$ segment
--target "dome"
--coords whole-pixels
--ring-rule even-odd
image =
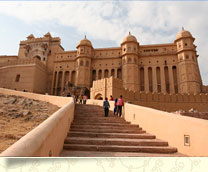
[[[183,27],[182,30],[183,31],[181,31],[177,34],[176,39],[177,40],[181,38],[189,37],[193,38],[190,32],[185,30],[184,29]]]
[[[85,38],[81,40],[80,41],[77,46],[78,47],[82,45],[83,47],[83,45],[92,46],[91,41],[90,42],[87,38],[86,40],[86,35]]]
[[[129,31],[129,35],[128,35],[123,39],[122,44],[125,42],[137,42],[137,41],[136,37],[130,34],[130,33]]]

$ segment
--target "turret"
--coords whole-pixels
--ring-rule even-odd
[[[177,34],[176,38],[175,43],[177,47],[178,63],[179,86],[179,92],[182,93],[193,93],[195,94],[201,92],[201,78],[200,73],[198,67],[197,57],[198,57],[196,53],[196,47],[194,44],[194,42],[195,38],[193,38],[190,32],[183,29],[182,27],[182,31]]]
[[[91,66],[91,59],[93,51],[93,48],[91,43],[87,38],[86,40],[86,35],[85,38],[80,41],[76,48],[77,48],[76,68],[76,73],[77,73],[76,77],[77,77],[75,85],[77,86],[81,86],[86,87],[89,89],[90,88],[91,74],[90,70]]]
[[[124,38],[121,44],[122,54],[122,76],[123,84],[124,88],[128,88],[130,90],[134,91],[138,91],[139,87],[138,82],[139,78],[138,77],[138,51],[139,45],[136,38],[132,35],[131,35],[129,31],[129,35]]]

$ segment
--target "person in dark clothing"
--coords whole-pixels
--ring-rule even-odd
[[[108,101],[108,98],[106,97],[104,102],[103,103],[104,110],[105,116],[106,118],[108,116],[108,112],[109,112],[110,105]]]
[[[69,94],[68,92],[67,97],[70,97],[70,93]]]
[[[117,98],[115,99],[114,108],[114,115],[116,115],[117,111]]]

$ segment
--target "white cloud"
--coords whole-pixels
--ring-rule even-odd
[[[58,24],[75,28],[79,34],[87,35],[88,39],[93,39],[110,40],[115,41],[118,46],[129,31],[136,36],[138,41],[142,44],[164,43],[173,42],[177,33],[181,28],[183,26],[192,33],[192,34],[196,39],[195,43],[198,47],[197,49],[200,56],[199,60],[200,68],[202,72],[204,82],[208,85],[208,69],[207,51],[208,43],[206,38],[208,37],[208,23],[206,22],[208,14],[208,2],[151,2],[153,1],[145,2],[141,1],[125,2],[97,2],[93,1],[87,2],[45,2],[0,2],[0,13],[17,18],[30,25],[35,23],[44,25],[44,22],[52,22],[56,21]],[[51,30],[51,32],[55,32],[57,36],[59,31],[55,31]]]

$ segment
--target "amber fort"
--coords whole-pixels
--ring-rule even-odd
[[[175,39],[170,43],[147,45],[142,45],[136,37],[130,32],[123,39],[119,47],[101,48],[94,48],[92,42],[86,36],[77,43],[75,50],[66,51],[61,44],[61,38],[52,36],[49,32],[42,37],[37,38],[32,34],[28,36],[26,40],[20,41],[18,55],[10,56],[0,55],[0,89],[2,108],[0,112],[1,118],[8,117],[4,106],[18,106],[22,103],[22,108],[27,111],[26,115],[17,115],[14,109],[8,109],[8,114],[16,116],[10,120],[21,120],[28,117],[29,112],[26,108],[36,107],[36,100],[53,104],[61,108],[3,152],[0,156],[79,156],[151,156],[208,156],[207,146],[208,142],[207,136],[208,126],[208,86],[203,85],[198,62],[199,55],[196,50],[195,39],[191,33],[183,28],[176,35]],[[113,114],[114,102],[110,101],[110,110],[108,118],[104,117],[103,110],[103,98],[112,96],[117,99],[121,94],[125,101],[121,118]],[[87,104],[83,105],[75,104],[72,96],[88,95]],[[29,121],[33,119],[30,114]],[[24,103],[26,100],[27,107]]]
[[[148,96],[151,101],[164,101],[164,97],[169,96],[168,101],[178,102],[183,101],[197,102],[197,94],[200,98],[200,102],[208,91],[207,87],[203,85],[198,64],[198,55],[196,50],[195,39],[190,32],[183,29],[177,34],[172,43],[148,45],[141,45],[137,39],[130,33],[124,38],[119,47],[101,48],[93,48],[93,44],[86,37],[77,44],[76,50],[69,51],[65,51],[61,44],[61,39],[58,37],[53,37],[49,32],[42,37],[37,38],[32,34],[28,36],[26,40],[20,42],[18,55],[14,56],[0,56],[0,87],[16,90],[50,95],[65,96],[69,93],[72,95],[87,94],[92,99],[97,99],[112,95],[116,97],[123,94],[126,99],[134,103],[138,104],[141,96],[146,102]]]

